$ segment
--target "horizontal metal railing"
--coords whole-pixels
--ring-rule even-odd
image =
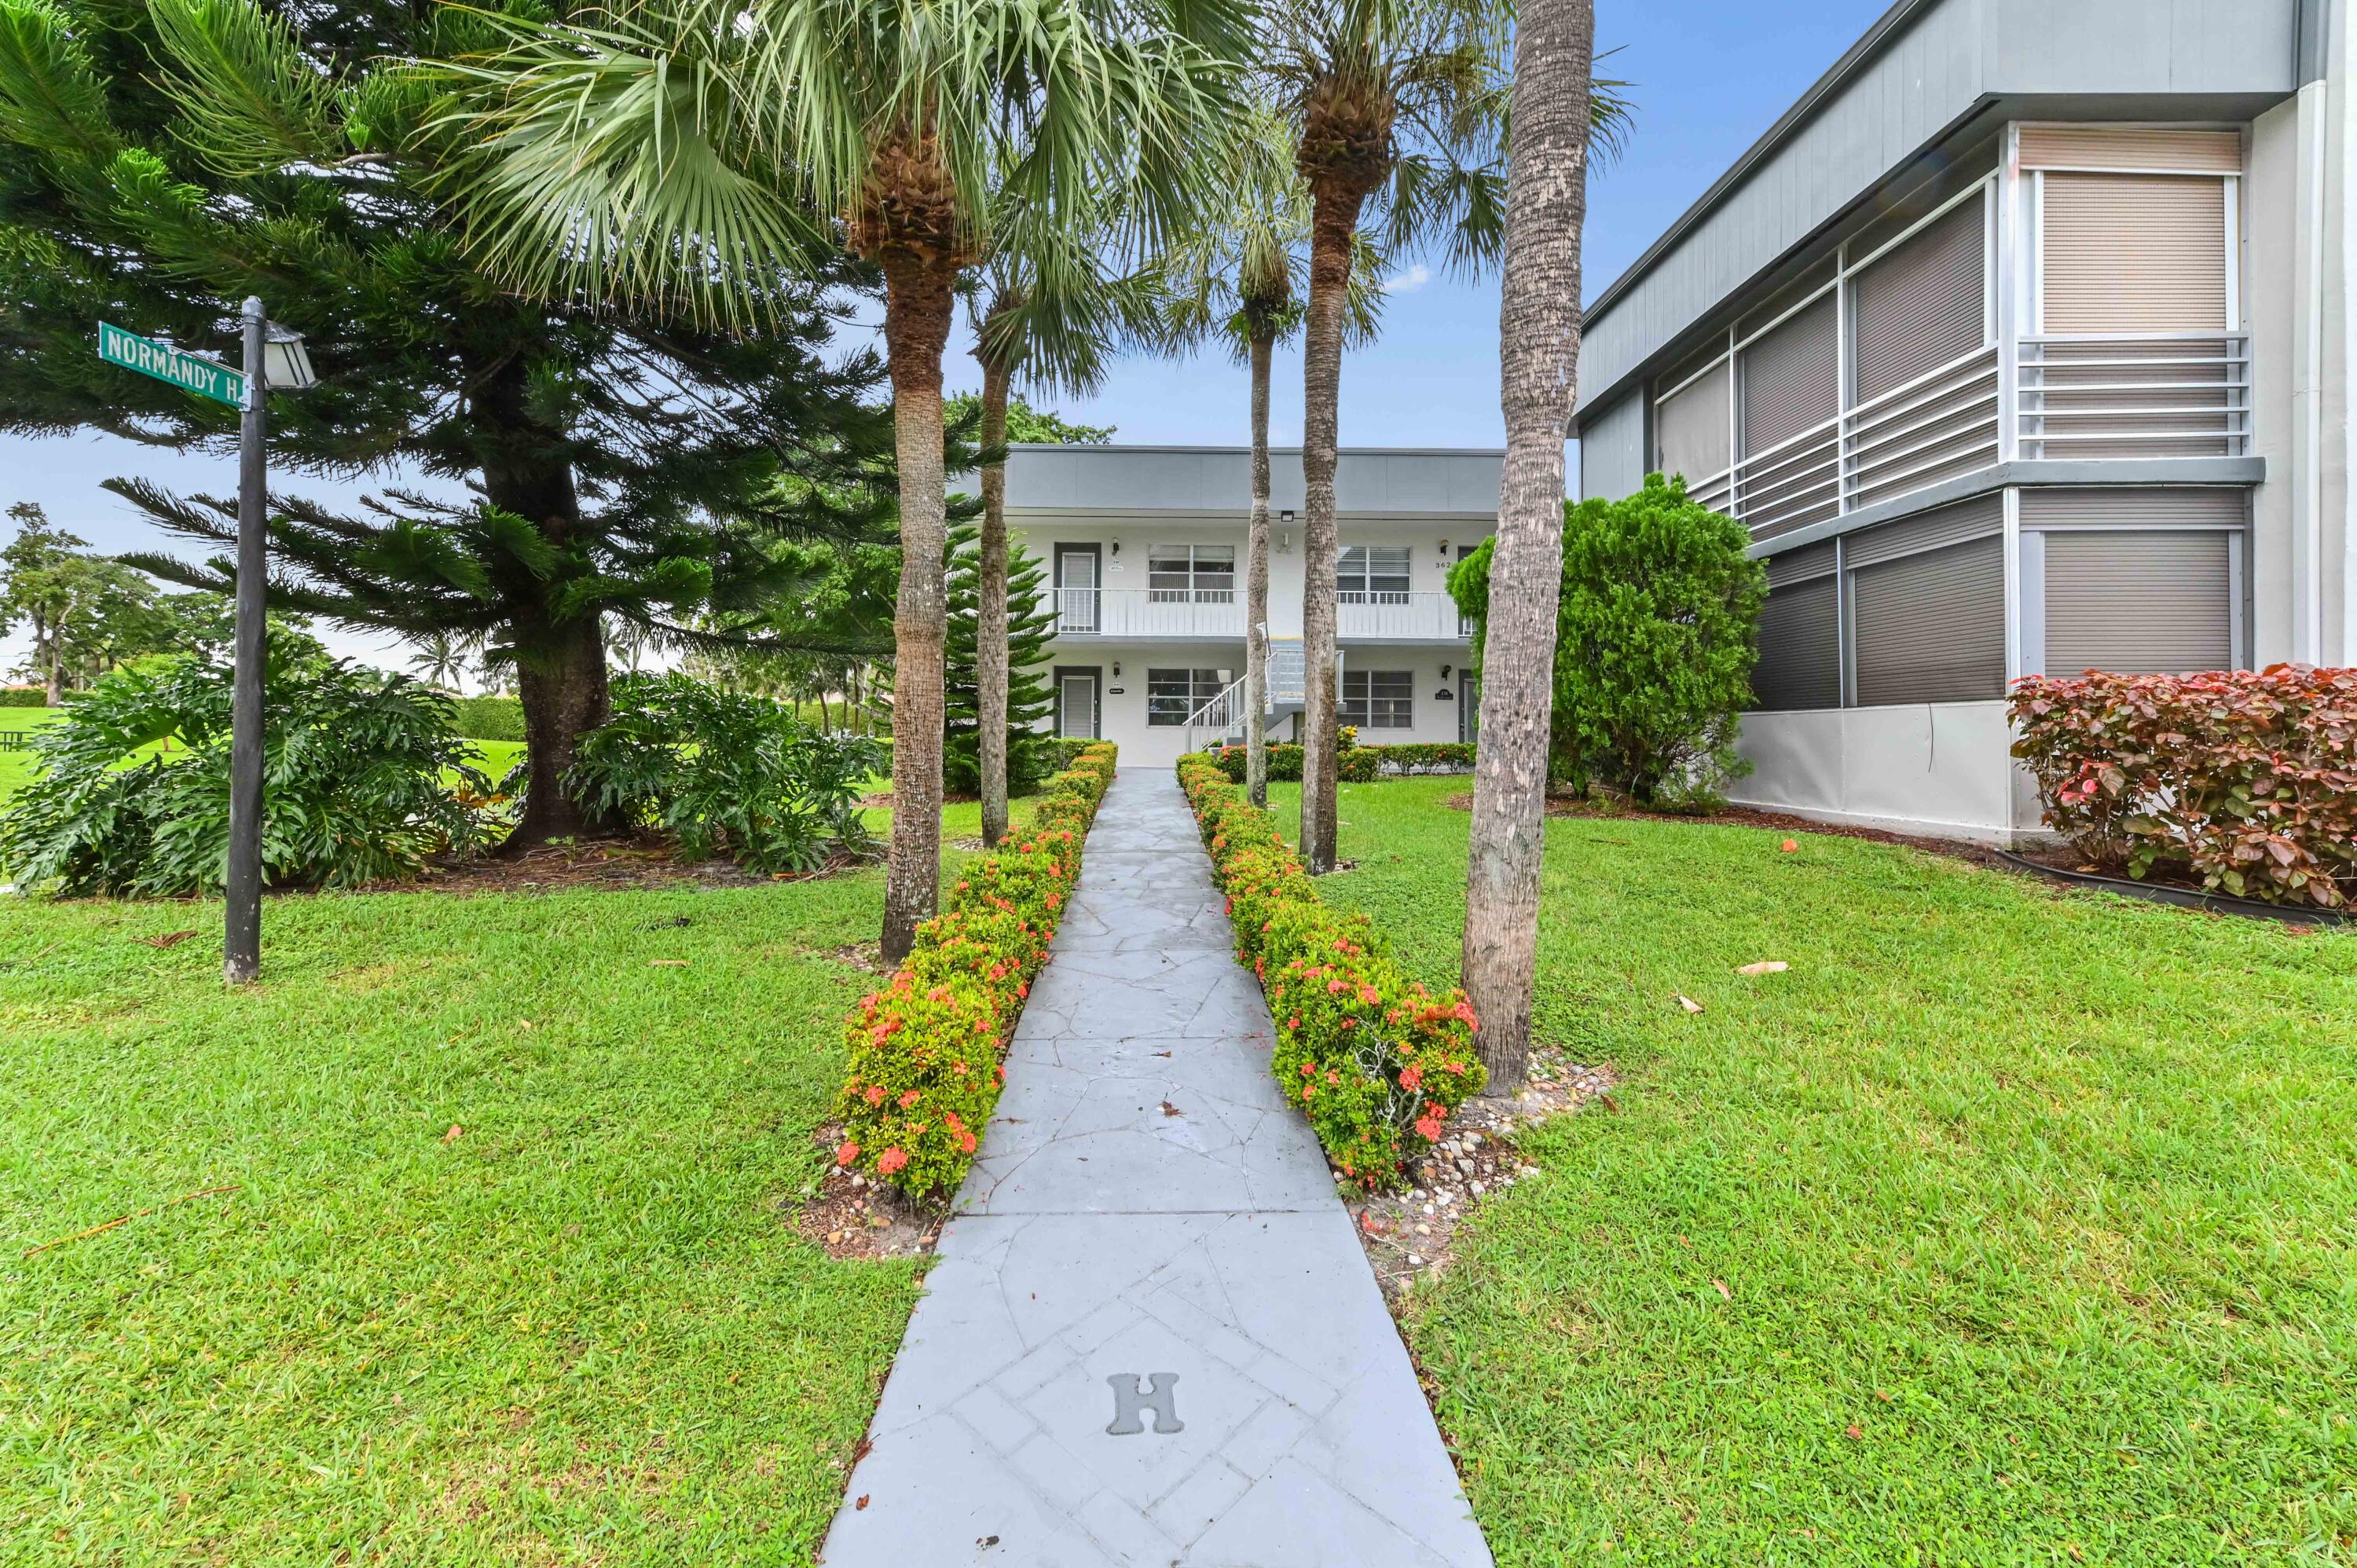
[[[1244,633],[1243,606],[1226,591],[1192,590],[1182,596],[1172,590],[1061,588],[1051,590],[1055,636],[1152,640],[1201,639],[1243,641]],[[1337,635],[1344,640],[1458,642],[1469,634],[1452,596],[1443,592],[1351,591],[1339,594]]]
[[[2021,340],[2017,433],[2023,457],[2236,456],[2247,454],[2253,431],[2250,341],[2244,334],[2201,332],[2122,335],[2045,335]]]

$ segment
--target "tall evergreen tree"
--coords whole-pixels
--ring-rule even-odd
[[[97,362],[89,342],[100,318],[200,351],[230,351],[237,301],[251,293],[307,338],[321,385],[270,402],[275,471],[345,478],[398,467],[466,484],[474,499],[453,506],[392,490],[352,515],[288,495],[272,498],[278,604],[411,639],[440,633],[484,639],[491,660],[512,670],[525,713],[531,784],[517,846],[597,826],[562,785],[578,737],[606,718],[608,624],[696,639],[690,621],[750,608],[797,586],[768,545],[779,534],[889,538],[892,428],[872,355],[830,360],[823,282],[764,279],[759,336],[731,337],[650,308],[625,316],[591,300],[526,301],[479,271],[445,221],[444,194],[468,135],[441,95],[455,69],[507,37],[485,9],[539,15],[532,0],[494,0],[486,9],[387,0],[0,0],[0,429],[45,434],[88,428],[226,456],[236,441],[235,411]],[[125,481],[115,487],[168,529],[210,545],[233,537],[233,506]],[[230,564],[136,557],[149,571],[220,592],[232,585]]]
[[[1055,750],[1045,725],[1052,711],[1052,696],[1046,671],[1053,620],[1044,591],[1045,565],[1018,544],[1008,544],[1006,561],[1006,690],[1005,718],[1006,787],[1010,796],[1028,792],[1051,772]],[[982,792],[980,620],[982,555],[978,525],[960,525],[951,529],[948,575],[949,628],[946,648],[944,784],[952,793]]]

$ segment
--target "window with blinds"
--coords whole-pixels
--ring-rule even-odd
[[[1838,510],[1837,435],[1833,426],[1840,409],[1839,313],[1835,295],[1828,292],[1745,347],[1740,353],[1742,447],[1749,463],[1737,503],[1756,534],[1765,537],[1836,515]]]
[[[1857,703],[1867,705],[1988,700],[2004,695],[2006,646],[2002,498],[1991,496],[1856,535],[1846,542]]]
[[[1732,462],[1731,375],[1729,364],[1723,361],[1671,396],[1660,400],[1655,412],[1657,469],[1668,475],[1684,477],[1695,487],[1727,470]]]
[[[1856,399],[1861,405],[1883,397],[1985,346],[1986,333],[1986,221],[1983,201],[1966,201],[1865,267],[1852,281]]]
[[[2227,330],[2225,179],[2212,176],[2049,171],[2041,174],[2042,326],[2047,334],[2117,334]]]
[[[1339,550],[1337,577],[1339,602],[1345,604],[1406,604],[1411,582],[1411,547],[1346,546]]]
[[[2045,668],[2052,675],[2075,675],[2090,669],[2115,674],[2174,674],[2229,669],[2235,665],[2233,551],[2240,546],[2240,533],[2188,530],[2130,532],[2065,530],[2044,533]]]
[[[1344,669],[1340,692],[1342,724],[1363,728],[1401,729],[1413,727],[1414,671],[1356,671]]]
[[[1150,547],[1148,567],[1149,601],[1160,603],[1229,603],[1234,600],[1236,551],[1232,545],[1159,545]]]
[[[1192,714],[1214,698],[1230,683],[1217,669],[1149,669],[1146,673],[1147,725],[1151,727],[1182,727]]]
[[[1830,708],[1841,705],[1838,585],[1834,547],[1829,543],[1789,552],[1768,561],[1769,596],[1763,607],[1759,631],[1759,656],[1752,676],[1755,709],[1769,711]]]

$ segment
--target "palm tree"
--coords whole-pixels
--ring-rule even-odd
[[[1438,246],[1459,271],[1485,265],[1498,243],[1506,88],[1505,48],[1512,27],[1510,0],[1281,0],[1271,9],[1265,71],[1270,96],[1291,130],[1297,164],[1310,196],[1309,287],[1305,321],[1304,509],[1305,751],[1299,832],[1303,857],[1313,875],[1334,866],[1339,714],[1336,664],[1338,539],[1335,503],[1340,358],[1356,236],[1371,200],[1386,251],[1404,255]]]
[[[1491,1092],[1512,1093],[1524,1082],[1533,1007],[1551,700],[1563,544],[1566,440],[1573,410],[1581,326],[1582,245],[1587,178],[1598,125],[1593,88],[1594,0],[1523,0],[1517,19],[1501,303],[1501,401],[1507,447],[1487,620],[1462,968]],[[1626,113],[1603,122],[1608,153]]]
[[[1008,209],[1050,228],[1112,206],[1130,216],[1124,238],[1141,252],[1159,247],[1208,192],[1201,149],[1222,134],[1239,12],[1164,0],[616,0],[603,27],[535,29],[472,74],[480,157],[468,182],[478,242],[528,286],[679,306],[737,321],[759,321],[781,271],[825,270],[836,242],[882,274],[887,360],[894,391],[902,564],[895,624],[894,811],[883,934],[884,957],[897,962],[937,904],[943,691],[945,499],[942,365],[962,276],[999,248],[993,218]]]
[[[1218,220],[1173,260],[1177,297],[1166,336],[1173,349],[1190,349],[1208,337],[1222,337],[1250,371],[1251,510],[1248,531],[1246,629],[1247,789],[1254,806],[1266,809],[1266,754],[1270,380],[1274,349],[1300,328],[1311,213],[1308,189],[1296,167],[1291,137],[1284,123],[1264,106],[1239,121],[1231,202]],[[1361,234],[1352,264],[1345,340],[1355,344],[1373,338],[1381,298],[1381,259]]]
[[[406,661],[426,683],[456,692],[474,656],[467,638],[447,631],[436,631],[415,639],[416,651]]]
[[[1007,721],[1009,678],[1006,457],[1008,402],[1017,380],[1038,391],[1084,395],[1101,385],[1115,348],[1157,339],[1167,315],[1161,271],[1152,266],[1120,276],[1109,263],[1116,228],[1103,214],[1069,224],[1025,220],[1021,214],[1003,212],[997,226],[1002,242],[979,268],[971,306],[975,317],[975,358],[983,370],[979,432],[984,510],[978,535],[977,671],[982,832],[985,846],[996,847],[1008,826]]]

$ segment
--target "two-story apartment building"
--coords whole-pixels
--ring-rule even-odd
[[[2357,142],[2345,0],[1902,0],[1587,311],[1577,416],[1582,495],[1627,494],[1651,468],[1684,474],[1696,496],[1747,524],[1770,582],[1738,800],[1832,818],[2003,838],[2038,826],[2038,804],[2010,757],[2002,700],[2010,681],[2030,672],[2181,671],[2284,660],[2357,662],[2357,538],[2348,526],[2350,161]]]
[[[1124,764],[1168,765],[1184,750],[1242,733],[1250,452],[1246,448],[1076,445],[1014,446],[1006,468],[1009,537],[1047,566],[1055,622],[1050,665],[1059,734],[1112,738],[1122,746]],[[1469,739],[1473,713],[1468,632],[1445,588],[1448,569],[1494,531],[1502,455],[1464,450],[1348,450],[1340,455],[1337,481],[1340,558],[1322,568],[1337,573],[1342,714],[1368,743]],[[1301,599],[1307,562],[1299,521],[1304,486],[1298,448],[1273,450],[1269,616],[1273,674],[1269,707],[1272,737],[1295,738],[1301,716]]]

